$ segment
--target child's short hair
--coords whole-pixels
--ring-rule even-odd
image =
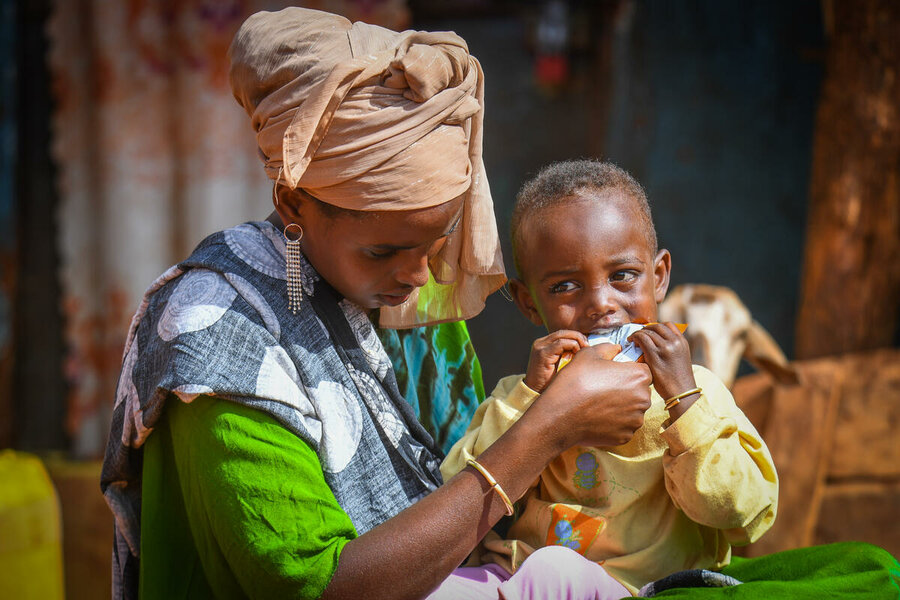
[[[611,163],[598,160],[588,159],[557,162],[543,167],[538,174],[524,184],[517,195],[516,201],[511,220],[511,236],[515,266],[521,277],[520,262],[517,249],[521,244],[519,237],[522,223],[531,214],[538,210],[566,203],[572,201],[579,192],[589,190],[599,193],[616,190],[623,192],[635,202],[642,220],[649,245],[656,254],[658,242],[649,204],[643,187],[626,171]]]

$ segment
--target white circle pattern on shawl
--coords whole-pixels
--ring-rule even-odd
[[[280,339],[281,333],[280,323],[274,311],[269,304],[258,290],[243,278],[233,273],[224,273],[226,279],[252,308],[257,311],[263,321],[265,327],[276,341]]]
[[[407,430],[406,426],[397,414],[394,408],[385,397],[382,386],[371,378],[368,374],[357,370],[352,365],[348,365],[348,372],[362,395],[368,400],[367,404],[374,414],[375,418],[381,426],[388,438],[394,446],[398,446],[403,435]]]
[[[391,362],[366,313],[357,305],[345,299],[340,302],[340,306],[346,317],[363,352],[370,367],[379,379],[383,380],[388,371],[392,368]]]
[[[170,341],[181,334],[204,329],[214,324],[223,316],[237,296],[237,291],[220,275],[207,269],[192,269],[181,278],[169,299],[157,325],[157,334],[165,341]]]
[[[273,226],[263,226],[262,230],[247,223],[228,229],[223,232],[226,243],[233,253],[255,270],[276,279],[285,280],[285,253],[284,240]]]
[[[322,424],[319,420],[312,404],[301,388],[301,384],[296,367],[284,349],[279,346],[271,346],[266,348],[264,357],[260,366],[255,387],[255,393],[258,397],[267,398],[283,403],[297,410],[303,418],[306,429],[317,443],[321,441]]]
[[[211,395],[214,391],[211,387],[200,384],[185,384],[177,387],[172,390],[173,393],[178,396],[181,401],[185,403],[190,403],[201,395]]]
[[[315,389],[309,390],[311,399],[322,422],[322,436],[319,448],[319,454],[324,470],[334,474],[344,470],[356,453],[362,434],[362,418],[361,409],[355,396],[341,384],[336,382],[322,381]]]

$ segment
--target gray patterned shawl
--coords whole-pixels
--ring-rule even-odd
[[[200,394],[212,395],[263,411],[308,443],[317,452],[325,479],[360,534],[404,509],[440,485],[439,450],[399,392],[391,364],[365,312],[340,296],[305,262],[303,272],[304,300],[296,316],[286,308],[284,238],[271,224],[249,223],[212,235],[201,243],[189,259],[165,272],[148,290],[132,322],[127,341],[100,486],[115,516],[116,540],[113,556],[115,598],[136,598],[140,533],[142,446],[164,410],[165,401],[176,398],[189,403]]]

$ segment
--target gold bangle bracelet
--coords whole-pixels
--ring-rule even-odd
[[[507,516],[512,516],[514,511],[513,506],[508,496],[496,480],[488,470],[474,459],[469,459],[466,465],[471,466],[481,474],[490,486],[498,495],[504,504]]]
[[[694,388],[686,391],[671,397],[665,401],[665,410],[670,410],[679,404],[682,399],[696,393],[702,393],[702,388],[698,387]]]

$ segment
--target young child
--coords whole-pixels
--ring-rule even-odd
[[[495,563],[513,573],[538,547],[562,545],[597,563],[633,593],[646,584],[679,570],[722,567],[730,562],[731,547],[756,541],[772,524],[776,513],[778,483],[771,456],[756,430],[738,408],[726,387],[709,370],[691,364],[687,342],[673,323],[657,323],[657,304],[666,296],[672,260],[668,250],[658,250],[655,230],[644,190],[628,173],[611,164],[594,161],[571,161],[549,165],[520,190],[512,220],[514,258],[519,277],[510,283],[516,304],[527,318],[550,333],[534,342],[525,375],[506,376],[477,411],[465,436],[454,446],[440,469],[448,480],[513,425],[555,376],[560,358],[588,345],[587,335],[607,332],[630,323],[648,324],[629,338],[640,348],[652,375],[651,405],[640,427],[614,447],[572,447],[552,461],[519,503],[505,540],[491,531],[483,543],[479,561]],[[607,355],[613,357],[620,347],[610,346]]]

